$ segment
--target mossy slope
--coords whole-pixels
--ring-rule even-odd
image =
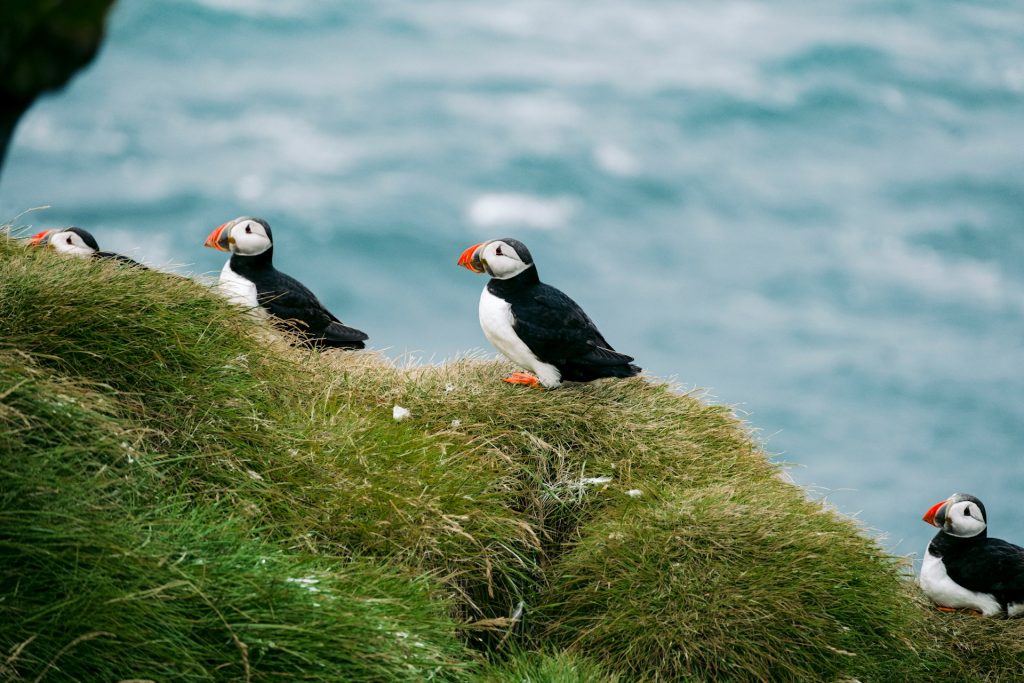
[[[787,680],[1011,679],[1024,652],[1022,624],[933,615],[913,595],[900,566],[855,527],[785,482],[729,411],[640,378],[539,392],[503,385],[499,363],[463,360],[436,367],[400,369],[369,353],[317,353],[294,348],[272,330],[218,300],[190,280],[25,249],[12,241],[0,241],[0,413],[3,490],[0,496],[0,641],[6,675],[16,679],[377,680]],[[413,418],[397,424],[390,415],[396,403],[411,409]]]

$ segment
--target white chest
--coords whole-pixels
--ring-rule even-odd
[[[249,308],[259,308],[256,285],[252,282],[236,273],[230,268],[230,259],[222,269],[216,289],[218,293],[233,303]]]
[[[481,327],[488,340],[497,350],[511,361],[529,371],[533,372],[545,387],[552,388],[560,386],[560,372],[552,365],[542,362],[517,335],[513,327],[514,319],[509,303],[491,294],[485,286],[480,298],[479,313]]]
[[[948,575],[941,559],[926,551],[919,579],[919,584],[924,593],[939,606],[980,610],[985,616],[990,616],[1000,613],[1001,609],[999,604],[991,594],[971,591],[954,582]]]

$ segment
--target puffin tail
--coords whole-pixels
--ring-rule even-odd
[[[628,364],[615,366],[607,366],[601,370],[607,370],[608,374],[603,376],[626,378],[636,376],[642,372],[641,368],[629,362]]]
[[[566,381],[588,382],[594,380],[607,377],[626,378],[638,375],[643,369],[631,363],[623,363],[615,365],[605,364],[598,365],[592,364],[572,363],[562,367],[562,379]]]
[[[315,346],[329,348],[338,348],[354,350],[364,349],[368,335],[360,330],[344,325],[337,321],[332,321],[324,330],[321,335],[308,337],[308,342]]]

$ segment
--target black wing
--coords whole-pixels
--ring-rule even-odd
[[[570,364],[597,366],[621,366],[629,364],[634,358],[615,351],[599,331],[596,326],[578,304],[558,289],[543,283],[529,289],[528,295],[510,300],[515,321],[513,326],[517,334],[541,360],[559,366]]]
[[[144,269],[148,269],[148,267],[126,256],[112,252],[102,251],[98,251],[91,254],[95,258],[112,260],[124,265]]]
[[[999,539],[987,539],[984,545],[974,550],[970,561],[961,562],[947,568],[949,575],[957,584],[974,591],[991,593],[1011,602],[1024,600],[1024,548]]]
[[[320,346],[333,346],[347,348],[364,348],[368,335],[361,331],[345,325],[324,307],[310,290],[293,278],[279,272],[273,283],[269,283],[267,289],[260,291],[258,295],[259,303],[275,317],[290,324],[292,328],[310,343]]]

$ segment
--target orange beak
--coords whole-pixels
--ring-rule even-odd
[[[466,268],[476,273],[481,273],[485,272],[480,260],[476,257],[478,252],[487,242],[483,242],[474,245],[466,249],[461,255],[458,261],[458,265]]]
[[[28,241],[31,246],[47,246],[49,236],[54,230],[45,230],[40,232],[35,235]]]
[[[205,247],[212,248],[222,251],[230,251],[229,244],[229,231],[225,229],[228,227],[229,223],[224,223],[212,231],[207,238],[204,244]]]
[[[940,526],[935,523],[935,518],[940,509],[945,505],[947,501],[943,501],[938,503],[931,507],[928,511],[923,517],[923,521],[931,525],[936,526]]]

